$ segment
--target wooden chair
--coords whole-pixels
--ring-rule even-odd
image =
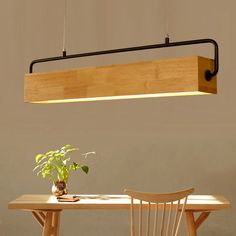
[[[151,224],[153,224],[152,236],[177,236],[187,200],[188,195],[190,195],[194,190],[193,188],[173,193],[163,194],[149,193],[139,192],[127,189],[123,191],[131,197],[131,236],[135,236],[135,208],[139,208],[139,226],[138,228],[139,236],[143,236],[143,230],[145,230],[143,227],[143,209],[146,209],[146,236],[149,236],[151,232]],[[153,221],[150,219],[153,218]]]

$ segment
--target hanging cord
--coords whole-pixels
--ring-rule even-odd
[[[67,12],[67,0],[64,0],[64,15],[63,30],[63,47],[62,51],[63,57],[66,57],[66,28]]]
[[[63,0],[65,1],[64,16],[63,42],[63,56],[58,56],[54,57],[44,58],[34,60],[30,63],[29,70],[29,74],[33,73],[33,67],[35,64],[52,61],[62,60],[76,58],[88,57],[92,56],[110,54],[125,52],[144,50],[162,48],[180,46],[190,45],[201,44],[210,43],[214,45],[215,56],[214,61],[214,69],[213,71],[207,70],[205,72],[205,78],[208,82],[209,81],[218,73],[219,67],[219,55],[218,51],[219,51],[217,42],[213,39],[208,38],[204,39],[188,40],[189,41],[170,42],[169,39],[169,16],[168,18],[169,14],[168,8],[168,4],[165,5],[166,16],[166,26],[165,28],[166,32],[165,43],[159,44],[148,45],[140,46],[125,48],[114,49],[102,51],[89,52],[85,53],[67,55],[66,52],[65,46],[66,32],[66,24],[67,0]],[[164,1],[168,1],[170,0],[166,0]]]
[[[168,4],[169,6],[169,0],[164,0],[165,6],[165,43],[168,44],[170,40],[169,39],[170,34],[169,33],[169,14],[170,16],[169,11]]]

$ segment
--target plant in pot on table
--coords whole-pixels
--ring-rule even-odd
[[[72,161],[71,153],[80,150],[77,148],[75,148],[68,144],[57,150],[48,152],[44,154],[39,154],[35,156],[36,167],[32,170],[37,171],[37,176],[41,175],[44,178],[49,178],[49,180],[53,182],[52,193],[56,196],[60,196],[68,193],[67,187],[68,179],[72,171],[80,170],[87,174],[88,174],[89,170],[89,166],[80,164],[80,156],[77,161]],[[82,155],[85,159],[89,154],[93,154],[96,152],[88,152]]]

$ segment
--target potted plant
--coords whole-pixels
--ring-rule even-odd
[[[67,183],[70,175],[72,171],[82,170],[84,173],[88,174],[89,170],[89,167],[80,163],[80,156],[77,161],[72,161],[71,153],[80,149],[75,148],[68,144],[55,151],[50,151],[44,154],[37,154],[35,158],[36,165],[33,171],[37,171],[37,176],[41,175],[44,178],[49,178],[49,180],[53,182],[52,193],[56,196],[60,196],[68,193],[67,187]],[[89,154],[93,154],[96,152],[88,152],[82,155],[85,159]]]

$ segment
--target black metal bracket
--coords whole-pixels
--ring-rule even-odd
[[[205,78],[208,82],[209,81],[218,73],[219,67],[219,50],[218,45],[216,41],[212,39],[201,39],[184,41],[174,42],[170,42],[169,36],[165,38],[165,43],[161,44],[157,44],[142,46],[133,47],[116,49],[109,50],[99,51],[84,53],[67,55],[65,50],[62,55],[62,56],[38,59],[32,61],[30,65],[29,72],[29,73],[33,73],[33,67],[35,64],[52,61],[62,60],[76,58],[86,57],[100,55],[119,53],[123,52],[127,52],[145,50],[170,47],[182,46],[200,44],[204,44],[209,43],[214,45],[214,70],[212,73],[210,70],[206,70],[205,74]]]

